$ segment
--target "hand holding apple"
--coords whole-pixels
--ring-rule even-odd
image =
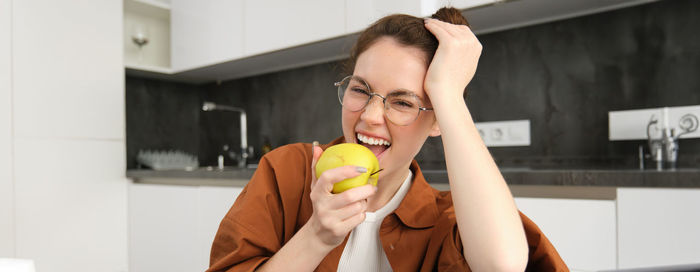
[[[349,178],[334,184],[332,193],[340,193],[352,188],[368,184],[377,185],[379,168],[379,164],[377,159],[373,152],[363,145],[351,143],[344,143],[329,147],[324,151],[316,164],[316,178],[320,177],[321,174],[327,170],[343,166],[350,165],[364,167],[367,171],[355,177]]]
[[[305,231],[307,229],[312,233],[312,237],[323,245],[327,246],[329,250],[341,244],[348,233],[365,219],[365,212],[367,208],[367,199],[376,192],[376,186],[367,183],[368,177],[362,179],[364,185],[336,194],[332,193],[335,184],[365,174],[369,175],[371,166],[361,170],[355,165],[348,165],[326,169],[321,173],[316,173],[317,166],[319,166],[321,155],[326,153],[314,142],[311,169],[312,176],[310,197],[313,207],[313,214],[304,226]]]

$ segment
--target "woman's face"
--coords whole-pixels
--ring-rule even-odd
[[[378,156],[380,167],[384,169],[379,178],[405,174],[404,171],[420,150],[428,136],[438,136],[440,133],[432,111],[421,111],[417,119],[412,123],[406,126],[399,126],[392,123],[385,117],[383,101],[378,97],[373,97],[369,104],[362,110],[354,112],[343,108],[342,113],[342,125],[345,142],[362,144],[370,148]],[[423,107],[432,108],[423,87],[427,68],[424,53],[417,48],[401,45],[392,38],[381,38],[359,56],[354,69],[354,76],[362,78],[370,87],[371,91],[385,96],[395,90],[401,89],[411,91],[420,98]],[[390,143],[388,148],[384,145],[373,145],[362,142],[368,137],[384,140]]]

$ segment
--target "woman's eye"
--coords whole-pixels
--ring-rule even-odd
[[[359,94],[363,94],[367,95],[369,94],[365,89],[361,88],[357,87],[359,88],[351,88],[352,91]]]
[[[403,100],[394,100],[392,103],[392,104],[400,107],[409,108],[413,107],[413,104],[407,101]]]

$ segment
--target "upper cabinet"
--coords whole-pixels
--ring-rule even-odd
[[[168,0],[124,0],[123,40],[124,54],[124,64],[127,68],[142,69],[146,69],[163,72],[169,72],[171,64],[170,49],[170,5]]]
[[[182,71],[236,59],[244,56],[244,10],[244,0],[171,0],[171,34],[172,38],[171,52],[172,70],[177,71]]]
[[[415,0],[404,1],[400,0],[357,0],[355,1],[346,1],[346,33],[360,32],[376,20],[387,15],[398,13],[416,16],[423,16],[421,9],[421,3],[427,1]]]
[[[314,42],[345,34],[345,1],[311,0],[288,1],[284,0],[245,0],[245,5],[243,42],[245,55],[249,56]]]
[[[346,58],[358,33],[378,19],[389,14],[403,13],[425,18],[444,6],[450,6],[460,9],[470,22],[474,32],[480,34],[558,20],[650,2],[657,0],[569,0],[565,1],[535,0],[304,0],[293,1],[273,0],[124,0],[125,2],[140,3],[166,2],[165,8],[169,19],[168,23],[156,20],[149,34],[152,40],[140,49],[131,42],[138,29],[133,22],[149,20],[137,12],[125,17],[125,43],[127,74],[193,82],[222,81]],[[130,65],[129,56],[148,65]],[[163,35],[164,29],[169,30],[169,35]],[[163,60],[163,53],[171,56]],[[154,17],[164,18],[156,12]],[[162,46],[166,39],[169,46]]]
[[[408,0],[356,0],[354,1],[348,0],[345,2],[346,8],[346,33],[359,32],[378,19],[387,15],[398,13],[411,15],[421,17],[427,17],[431,15],[441,7],[449,6],[462,10],[474,8],[493,4],[504,0]]]
[[[569,0],[563,1],[541,0],[508,0],[504,1],[491,1],[490,5],[468,9],[463,12],[477,35],[522,27],[556,21],[598,13],[654,2],[659,0]]]

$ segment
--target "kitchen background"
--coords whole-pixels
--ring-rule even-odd
[[[356,33],[387,12],[403,12],[425,17],[426,6],[447,2],[436,0],[234,0],[126,0],[102,1],[0,0],[0,272],[6,264],[22,265],[30,271],[96,271],[202,271],[208,266],[211,243],[221,220],[255,170],[235,168],[157,171],[137,168],[135,157],[140,149],[178,149],[197,156],[202,166],[214,165],[224,143],[234,147],[239,143],[238,114],[229,112],[202,112],[202,102],[209,101],[241,107],[248,112],[248,139],[258,155],[266,140],[274,148],[291,142],[329,141],[340,136],[340,111],[332,83],[342,77],[340,65]],[[540,226],[573,271],[593,271],[700,263],[700,131],[681,140],[678,170],[636,170],[638,146],[647,144],[641,131],[634,140],[610,141],[608,112],[689,105],[700,117],[700,36],[696,34],[700,19],[700,0],[449,0],[468,15],[484,47],[479,69],[468,89],[467,102],[477,122],[529,119],[530,146],[491,147],[520,209]],[[434,188],[448,190],[440,138],[430,138],[418,158]],[[623,128],[643,131],[651,113],[643,112],[644,118],[621,118]]]
[[[531,119],[531,145],[522,147],[497,147],[489,149],[500,166],[568,167],[635,167],[638,160],[638,145],[646,145],[645,141],[608,141],[608,112],[632,109],[693,105],[700,102],[700,78],[696,75],[700,62],[700,37],[695,26],[700,25],[700,4],[696,1],[663,1],[656,3],[555,22],[482,35],[478,36],[484,48],[479,67],[466,95],[468,106],[476,122],[523,119]],[[238,114],[229,112],[201,112],[203,100],[244,108],[248,113],[248,142],[258,153],[267,140],[274,147],[296,142],[330,141],[341,135],[340,110],[335,89],[332,84],[343,77],[342,60],[223,82],[197,85],[126,76],[127,151],[127,167],[136,168],[136,155],[139,149],[177,149],[198,155],[201,165],[215,165],[223,145],[238,146],[240,139]],[[438,136],[428,140],[416,159],[437,168],[444,163],[444,153]],[[679,166],[700,165],[700,138],[680,140]]]

